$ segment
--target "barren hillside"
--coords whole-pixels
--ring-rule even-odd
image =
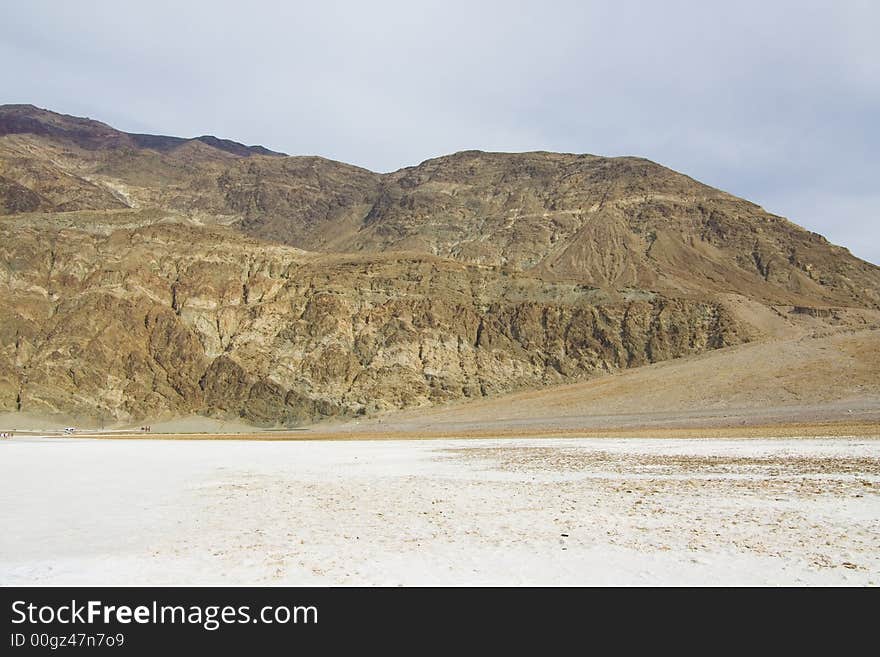
[[[315,157],[293,157],[212,137],[183,138],[127,134],[98,122],[21,105],[0,107],[0,403],[0,411],[72,415],[122,421],[196,414],[238,418],[270,426],[430,405],[573,382],[744,343],[762,342],[767,362],[793,352],[791,331],[810,321],[812,332],[856,327],[880,307],[880,269],[784,219],[645,159],[547,153],[458,153],[385,175]],[[628,380],[620,376],[584,385],[576,408],[630,408],[636,403],[675,408],[675,398],[655,397],[656,389],[699,390],[700,366],[729,368],[733,379],[697,404],[735,403],[750,387],[734,376],[745,364],[726,354],[720,362],[689,360],[665,387],[650,370],[633,374],[631,394],[590,396]],[[827,359],[823,391],[856,380],[845,359]],[[521,413],[566,413],[561,397],[522,399]],[[793,399],[811,400],[820,382],[807,376]],[[867,357],[859,376],[877,373],[876,363]],[[788,339],[777,353],[766,341]]]
[[[805,330],[783,338],[770,339],[632,369],[581,383],[554,386],[447,405],[434,409],[394,413],[370,420],[316,427],[316,431],[330,435],[484,435],[488,432],[513,435],[534,435],[621,429],[633,431],[672,429],[679,434],[691,427],[706,429],[808,423],[840,422],[844,430],[867,422],[876,426],[880,419],[880,315],[873,313],[855,317],[838,329],[818,328],[811,321],[800,324]],[[836,433],[834,427],[825,429],[828,436]]]

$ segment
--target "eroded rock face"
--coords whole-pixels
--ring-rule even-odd
[[[880,269],[763,209],[644,159],[549,153],[457,153],[384,175],[317,157],[290,157],[212,137],[189,139],[123,133],[101,123],[23,106],[0,107],[0,409],[124,420],[201,413],[265,424],[296,424],[326,417],[421,405],[575,380],[731,345],[760,336],[778,306],[806,308],[819,320],[834,308],[880,308]],[[726,301],[734,296],[744,300],[735,320]]]
[[[749,336],[717,302],[707,299],[650,296],[614,297],[592,289],[431,258],[358,258],[312,255],[242,239],[230,231],[197,229],[173,225],[118,231],[105,238],[74,231],[0,230],[0,253],[8,267],[4,278],[0,406],[3,410],[58,411],[125,420],[193,412],[238,417],[260,424],[296,424],[331,415],[347,415],[432,403],[581,378],[740,342]]]

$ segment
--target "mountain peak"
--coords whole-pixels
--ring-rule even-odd
[[[92,150],[126,148],[144,148],[165,152],[173,150],[189,142],[198,141],[218,150],[240,157],[260,156],[282,156],[286,155],[258,145],[249,146],[230,140],[208,135],[192,138],[158,135],[129,133],[115,129],[104,123],[91,119],[61,114],[29,104],[0,104],[0,136],[11,134],[30,134],[68,141],[82,148]]]

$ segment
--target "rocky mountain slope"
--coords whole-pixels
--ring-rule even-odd
[[[626,431],[656,437],[655,429],[681,430],[731,428],[735,433],[753,426],[834,422],[842,431],[858,431],[857,425],[874,425],[868,433],[876,435],[880,416],[880,314],[876,311],[854,311],[833,330],[817,318],[799,314],[772,317],[772,321],[783,334],[772,340],[758,341],[630,369],[592,380],[440,405],[430,409],[404,410],[370,419],[335,423],[314,428],[321,435],[337,433],[366,437],[481,436],[551,435],[558,432]]]
[[[374,256],[319,255],[257,242],[225,230],[166,225],[115,231],[105,237],[72,230],[50,231],[0,223],[0,258],[5,265],[0,310],[5,319],[0,330],[0,408],[45,412],[60,410],[79,415],[134,418],[196,412],[238,415],[259,423],[296,422],[334,414],[354,414],[475,396],[574,379],[736,343],[753,335],[717,301],[667,298],[643,292],[611,296],[573,283],[553,283],[524,275],[504,275],[491,269],[427,256],[406,258]]]
[[[768,337],[762,314],[811,313],[832,320],[847,308],[880,308],[880,269],[781,218],[646,160],[546,153],[506,154],[464,152],[385,175],[315,157],[289,157],[215,138],[184,139],[124,134],[106,125],[21,105],[0,109],[0,409],[126,421],[194,413],[241,417],[259,424],[295,424],[329,416],[348,416],[565,382]]]

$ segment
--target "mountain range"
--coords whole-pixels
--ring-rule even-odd
[[[211,136],[190,139],[126,133],[94,120],[62,115],[28,105],[0,105],[0,411],[125,422],[198,414],[268,425],[295,425],[333,417],[351,417],[588,380],[628,369],[774,338],[781,324],[821,331],[874,329],[880,317],[880,269],[821,237],[753,204],[645,159],[581,154],[459,152],[384,175],[319,157],[296,157]]]

